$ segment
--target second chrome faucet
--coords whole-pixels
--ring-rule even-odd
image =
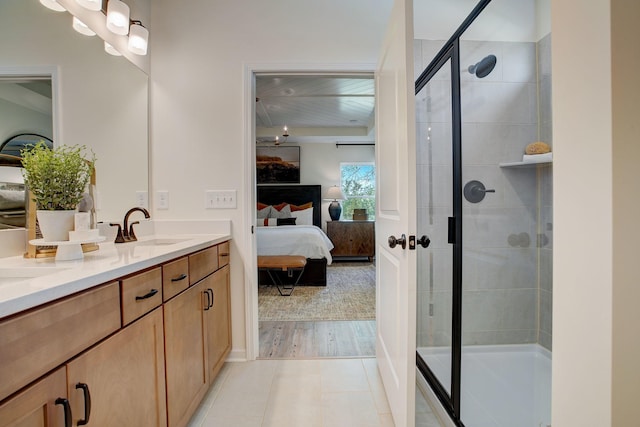
[[[137,241],[137,237],[135,235],[133,226],[139,223],[139,221],[135,221],[129,224],[129,216],[134,212],[138,211],[143,213],[146,219],[150,219],[150,214],[146,209],[139,207],[135,207],[129,210],[128,210],[124,217],[123,223],[122,227],[119,223],[110,223],[110,226],[117,226],[118,228],[117,237],[116,235],[115,243],[121,243]]]

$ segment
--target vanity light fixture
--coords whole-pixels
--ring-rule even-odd
[[[78,4],[86,9],[94,11],[100,11],[102,8],[102,0],[75,0]]]
[[[79,33],[88,36],[94,36],[97,34],[93,31],[85,24],[80,20],[77,17],[73,16],[73,23],[72,25],[74,30],[75,30]]]
[[[110,44],[106,41],[104,41],[104,48],[107,53],[113,56],[121,56],[123,55]]]
[[[63,12],[67,10],[60,4],[55,0],[40,0],[40,3],[44,6],[51,10],[59,12]]]
[[[147,53],[148,41],[149,33],[147,29],[142,25],[141,21],[131,21],[131,24],[129,32],[128,46],[128,50],[135,54],[140,55],[146,55]]]
[[[129,31],[130,17],[130,10],[128,5],[119,0],[109,0],[107,6],[107,21],[106,26],[112,33],[120,35],[127,35]]]

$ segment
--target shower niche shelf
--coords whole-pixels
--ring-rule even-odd
[[[519,161],[521,162],[511,162],[499,163],[499,168],[532,168],[540,166],[551,166],[553,162],[552,161],[530,162],[525,162]]]

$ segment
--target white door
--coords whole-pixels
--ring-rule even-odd
[[[378,364],[396,427],[415,426],[415,405],[416,251],[409,249],[409,236],[416,231],[416,201],[415,120],[413,68],[413,9],[412,0],[395,0],[377,69],[376,80],[377,190],[376,236],[377,324],[376,355]],[[391,235],[397,239],[397,244],[393,248],[387,243]],[[407,240],[404,250],[401,241],[403,234]]]

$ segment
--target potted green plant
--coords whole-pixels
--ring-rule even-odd
[[[24,181],[36,205],[38,221],[44,240],[49,242],[69,240],[68,232],[73,230],[76,207],[82,199],[95,167],[95,154],[86,155],[86,146],[60,146],[49,149],[42,140],[34,146],[29,146],[21,151]],[[52,225],[50,217],[54,217]]]

